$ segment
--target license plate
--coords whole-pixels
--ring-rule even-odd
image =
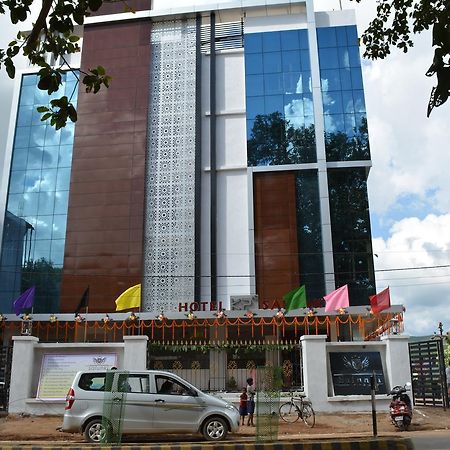
[[[394,420],[399,422],[403,421],[403,417],[401,416],[396,416],[394,419]]]

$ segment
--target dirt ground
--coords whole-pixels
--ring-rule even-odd
[[[70,434],[59,431],[62,421],[62,416],[30,416],[26,417],[9,415],[0,418],[0,441],[12,441],[16,443],[34,441],[58,441],[66,444],[84,442],[81,434]],[[301,422],[294,424],[287,424],[281,421],[279,422],[278,439],[287,439],[291,437],[312,438],[322,436],[353,435],[372,436],[372,414],[350,413],[330,414],[322,413],[316,415],[316,423],[313,429],[307,427]],[[441,408],[419,407],[414,410],[413,422],[409,430],[418,431],[450,430],[450,410],[445,411]],[[382,412],[377,414],[378,435],[400,433],[392,426],[387,413]],[[154,436],[127,437],[123,441],[143,442],[180,441],[180,436]],[[257,427],[241,426],[239,432],[235,435],[230,435],[229,439],[249,438],[255,434]],[[192,441],[201,440],[200,436],[183,436],[183,441]]]

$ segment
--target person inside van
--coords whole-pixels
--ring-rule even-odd
[[[173,385],[172,381],[166,380],[162,385],[159,391],[160,394],[164,394],[169,395],[172,393]]]

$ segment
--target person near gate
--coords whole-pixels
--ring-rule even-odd
[[[247,415],[247,403],[248,399],[247,392],[247,388],[243,387],[241,395],[240,394],[239,411],[241,419],[241,425],[245,425],[245,418]]]
[[[247,384],[246,389],[248,398],[247,401],[247,410],[248,418],[247,425],[250,426],[256,426],[254,425],[255,397],[255,390],[253,384],[253,378],[248,378],[247,380]]]

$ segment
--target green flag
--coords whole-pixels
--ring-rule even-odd
[[[302,308],[307,308],[306,293],[306,289],[304,285],[291,291],[284,295],[283,298],[285,302],[285,307],[286,313],[293,309]]]

